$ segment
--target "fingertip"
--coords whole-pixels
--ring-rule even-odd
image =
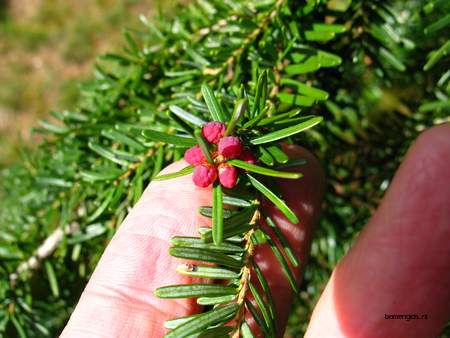
[[[305,217],[307,215],[313,216],[317,218],[321,214],[317,211],[320,210],[325,190],[325,173],[319,161],[311,152],[304,148],[296,145],[283,145],[283,149],[288,155],[291,160],[298,159],[305,159],[305,164],[294,167],[288,170],[299,172],[303,174],[302,178],[296,180],[278,179],[277,182],[283,192],[283,196],[287,202],[292,207],[299,218]],[[307,222],[312,224],[316,223],[317,219]]]
[[[304,176],[297,180],[277,179],[277,183],[281,191],[284,200],[289,207],[298,216],[299,224],[292,224],[275,205],[267,201],[262,205],[266,212],[272,219],[289,244],[299,263],[298,266],[294,266],[287,257],[283,254],[298,284],[301,280],[301,276],[309,254],[310,243],[315,226],[318,221],[324,192],[325,175],[317,159],[307,149],[294,145],[282,145],[283,149],[291,159],[305,158],[305,164],[288,169],[291,171],[301,172]],[[282,338],[287,321],[292,301],[294,297],[291,285],[277,258],[268,244],[258,245],[255,251],[255,260],[267,280],[274,302],[278,329],[277,336]],[[284,252],[283,246],[270,226],[263,221],[263,226],[266,232],[270,234],[281,251]],[[249,323],[258,336],[262,336],[254,320],[249,319]]]
[[[448,168],[450,161],[450,124],[443,124],[423,132],[411,146],[406,155],[378,209],[368,224],[363,230],[348,253],[336,267],[314,311],[308,329],[306,337],[366,337],[370,338],[387,337],[436,337],[450,315],[450,292],[448,288],[450,281],[450,226],[450,214],[448,206],[450,191]]]
[[[308,180],[315,188],[315,194],[319,197],[323,197],[325,186],[325,172],[322,166],[316,156],[310,151],[303,147],[297,145],[293,145],[283,144],[282,148],[287,155],[289,156],[290,160],[299,159],[305,159],[305,164],[297,166],[293,170],[303,173],[303,178]],[[298,184],[302,184],[302,179],[298,180]],[[287,187],[287,191],[289,191],[289,187]]]
[[[443,124],[437,125],[422,132],[417,139],[416,143],[421,145],[423,147],[428,151],[435,150],[443,151],[447,153],[450,152],[450,123],[445,123]]]
[[[406,188],[406,180],[411,180],[409,186],[413,187],[418,186],[432,186],[436,184],[437,180],[446,181],[448,166],[450,162],[450,124],[442,124],[429,129],[421,133],[416,140],[411,146],[399,170],[403,175],[399,175],[397,186],[404,185]],[[394,192],[398,191],[395,188]]]

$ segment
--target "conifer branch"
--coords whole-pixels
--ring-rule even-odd
[[[384,3],[379,1],[326,2],[262,1],[247,2],[211,0],[194,2],[181,7],[175,19],[148,20],[142,16],[143,31],[128,30],[125,36],[127,46],[122,52],[104,55],[95,69],[96,78],[82,87],[83,97],[74,110],[51,113],[53,122],[45,121],[37,129],[43,140],[37,151],[23,153],[24,162],[1,170],[0,251],[0,335],[44,337],[57,335],[66,321],[85,280],[91,273],[106,243],[150,181],[195,173],[195,165],[187,166],[174,175],[157,175],[164,166],[183,157],[185,150],[196,143],[195,131],[212,119],[210,107],[214,107],[215,118],[225,123],[226,136],[237,137],[244,147],[246,159],[229,159],[215,152],[218,145],[210,146],[212,162],[202,170],[231,187],[216,190],[216,206],[233,205],[233,210],[204,206],[200,212],[208,217],[215,214],[214,229],[201,228],[196,238],[173,237],[170,254],[183,258],[202,257],[206,262],[180,266],[177,271],[186,275],[220,280],[229,285],[181,287],[177,294],[209,294],[197,301],[211,309],[195,317],[186,332],[203,332],[210,335],[251,335],[250,329],[239,311],[249,312],[267,337],[278,331],[269,289],[263,273],[251,257],[263,241],[270,246],[293,290],[298,291],[295,275],[288,268],[299,264],[288,240],[273,221],[255,204],[264,194],[293,221],[297,221],[270,177],[291,176],[284,171],[303,162],[290,161],[276,142],[300,143],[314,150],[330,175],[326,209],[312,247],[312,255],[304,281],[312,286],[322,284],[385,191],[404,151],[420,130],[448,119],[449,106],[448,37],[443,33],[448,26],[446,1]],[[301,313],[310,313],[317,294],[307,288]],[[272,231],[269,236],[256,224],[249,223],[258,210]],[[302,336],[307,316],[290,320],[297,323],[289,334]],[[178,319],[166,323],[172,337],[183,332]],[[212,100],[209,106],[202,98],[202,87],[207,83]],[[233,318],[237,324],[232,327],[220,326]],[[236,146],[238,140],[230,138],[228,146]],[[35,280],[47,282],[39,283],[39,300]],[[316,126],[322,116],[327,121]],[[247,301],[251,293],[255,303]],[[42,243],[42,233],[49,234]]]
[[[257,27],[245,38],[240,48],[236,49],[232,53],[220,68],[206,68],[202,71],[204,75],[210,75],[216,77],[221,73],[227,70],[227,74],[225,77],[225,82],[229,82],[233,77],[233,67],[235,63],[241,56],[244,52],[257,38],[267,27],[270,22],[277,14],[281,6],[285,0],[278,0],[274,6],[273,10],[268,13],[261,21]]]
[[[79,229],[79,223],[74,222],[64,227],[64,230],[60,228],[55,229],[42,243],[36,250],[34,254],[24,261],[19,264],[14,272],[9,275],[9,280],[13,288],[19,277],[23,274],[36,269],[40,268],[42,261],[48,258],[58,247],[62,241],[63,237],[71,234]]]

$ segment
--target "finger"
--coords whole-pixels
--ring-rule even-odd
[[[305,149],[297,146],[284,146],[284,150],[291,159],[304,158],[307,164],[293,169],[303,173],[303,177],[297,181],[281,179],[277,182],[287,204],[299,218],[300,222],[295,225],[288,221],[276,206],[269,202],[264,203],[264,208],[286,238],[299,262],[298,267],[294,267],[288,260],[289,267],[293,272],[299,285],[309,252],[310,244],[314,228],[318,221],[324,190],[324,174],[317,159]],[[286,326],[292,302],[294,298],[292,289],[287,278],[269,244],[257,246],[255,253],[255,260],[268,283],[273,298],[277,322],[277,336],[282,337]],[[264,337],[251,315],[247,313],[246,319],[257,337]],[[270,233],[272,238],[276,238],[270,228],[265,225],[264,230]],[[262,295],[260,284],[256,282],[256,285]],[[278,247],[282,248],[279,241],[275,240]],[[256,277],[253,272],[253,283]]]
[[[197,310],[195,302],[187,299],[165,300],[157,298],[153,292],[157,287],[173,284],[185,284],[193,280],[176,273],[176,268],[182,261],[168,255],[170,239],[173,235],[186,236],[197,236],[196,228],[208,225],[208,220],[198,214],[198,207],[211,204],[211,190],[197,188],[189,175],[168,181],[152,182],[136,205],[131,211],[107,247],[80,299],[62,335],[64,337],[163,337],[164,331],[163,322],[168,319],[185,315]],[[178,171],[187,165],[183,160],[166,168],[163,173]]]
[[[188,300],[164,300],[156,298],[153,294],[153,290],[160,286],[171,284],[183,284],[191,280],[175,273],[176,267],[181,261],[167,255],[170,237],[174,235],[197,235],[195,228],[208,224],[208,220],[198,215],[198,206],[211,205],[211,191],[207,189],[198,189],[192,183],[190,176],[185,176],[169,182],[152,183],[112,240],[97,267],[64,333],[65,337],[78,336],[82,332],[84,337],[89,333],[93,336],[115,336],[160,337],[164,333],[163,322],[168,319],[189,314],[197,310],[195,302]],[[309,216],[307,211],[302,222],[305,226],[304,230],[297,230],[274,210],[273,215],[286,235],[298,238],[293,244],[301,242],[302,237],[306,243],[311,233],[305,228],[313,221],[308,221]],[[305,179],[297,184],[279,182],[286,186],[288,204],[296,211],[318,209],[311,205],[311,198],[306,198],[303,207],[291,201],[299,191],[294,188],[303,186],[304,194],[315,196],[307,193],[309,179]],[[285,277],[274,268],[274,278],[269,280],[271,286],[281,282],[282,287]],[[274,259],[273,255],[269,252],[260,254],[267,262]],[[179,170],[184,164],[177,164],[170,167],[169,171]],[[292,148],[288,151],[303,155],[305,151]],[[297,255],[308,251],[305,246],[296,250]],[[282,321],[286,321],[285,310],[280,310]],[[318,168],[317,162],[311,157],[312,168]],[[291,293],[281,293],[279,297],[285,297]],[[310,170],[310,163],[303,170]],[[262,265],[262,270],[268,270]],[[275,303],[280,306],[280,302]]]
[[[449,174],[450,152],[450,124],[436,127],[422,134],[409,150],[377,212],[363,231],[350,251],[337,266],[313,314],[306,337],[320,338],[325,337],[409,337],[436,337],[450,316],[450,193]],[[426,315],[427,319],[398,320],[386,319],[394,315],[410,315],[408,314]]]

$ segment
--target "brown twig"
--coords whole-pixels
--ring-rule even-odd
[[[245,245],[245,265],[242,267],[241,272],[240,289],[237,300],[237,304],[240,305],[236,320],[236,327],[234,332],[231,338],[239,338],[240,334],[240,327],[245,315],[245,309],[244,304],[248,289],[248,285],[250,281],[251,277],[251,267],[252,258],[254,254],[254,245],[252,241],[252,237],[255,231],[259,225],[260,214],[259,210],[256,210],[249,224],[255,225],[252,229],[248,231],[244,237]]]
[[[206,68],[202,71],[204,75],[211,75],[215,76],[227,70],[227,75],[224,80],[226,82],[230,81],[233,77],[234,73],[234,65],[236,61],[250,45],[265,29],[269,23],[276,15],[280,6],[283,4],[284,0],[278,0],[273,9],[261,22],[261,24],[257,27],[245,38],[241,47],[235,50],[231,54],[222,66],[215,68]],[[210,31],[206,32],[207,35]]]
[[[21,262],[13,273],[11,273],[9,277],[10,283],[13,287],[15,285],[20,275],[27,271],[31,271],[36,270],[41,266],[41,262],[50,256],[58,247],[65,235],[71,234],[79,229],[79,223],[74,222],[67,225],[63,228],[59,227],[52,232],[42,243],[37,249],[34,254],[25,261]]]

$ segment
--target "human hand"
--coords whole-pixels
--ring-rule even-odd
[[[336,267],[313,313],[306,336],[308,338],[336,337],[393,338],[410,338],[437,337],[445,324],[450,318],[450,124],[435,127],[421,134],[411,147],[396,174],[381,204],[369,223],[363,230],[351,249]],[[388,319],[395,315],[408,315],[411,314],[426,315],[427,319],[400,320]]]
[[[450,126],[446,124],[424,133],[410,150],[379,209],[350,251],[337,266],[313,314],[307,337],[435,337],[450,314],[449,290],[450,280],[450,214],[448,206],[450,188],[447,164],[450,160]],[[183,299],[171,300],[155,298],[153,291],[160,286],[185,283],[190,280],[174,271],[181,261],[168,255],[169,241],[173,235],[196,236],[196,227],[206,225],[208,220],[197,213],[198,206],[211,205],[211,194],[209,190],[196,188],[188,175],[168,182],[152,182],[117,232],[103,255],[61,337],[162,337],[164,333],[163,322],[168,319],[189,314],[198,310],[195,301]],[[300,262],[295,274],[299,281],[307,257],[313,229],[318,219],[323,189],[323,175],[316,160],[302,148],[292,146],[287,150],[292,157],[306,157],[309,163],[301,168],[304,178],[294,183],[280,180],[280,185],[288,205],[299,215],[300,224],[293,226],[274,207],[269,206],[267,211],[271,214],[291,244]],[[284,330],[293,296],[288,282],[269,248],[260,245],[255,257],[268,281],[273,295],[280,328]],[[384,314],[426,313],[429,320],[398,321],[384,319]],[[165,172],[178,170],[186,164],[178,162],[168,167]]]

